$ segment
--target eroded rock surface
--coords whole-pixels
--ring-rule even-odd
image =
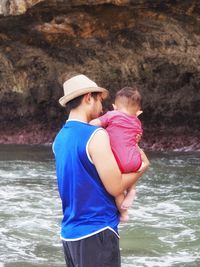
[[[62,96],[62,77],[65,72],[68,77],[77,73],[84,73],[101,85],[106,87],[110,90],[111,98],[105,106],[109,108],[115,91],[124,86],[130,86],[135,82],[141,83],[142,89],[144,113],[141,118],[146,132],[146,142],[150,136],[163,133],[162,137],[182,134],[182,138],[188,146],[193,141],[188,141],[188,135],[199,144],[200,91],[200,2],[183,0],[171,1],[126,0],[101,1],[27,0],[0,0],[0,104],[1,138],[2,142],[6,142],[8,136],[15,136],[16,143],[21,133],[25,134],[30,129],[34,132],[34,123],[41,126],[35,127],[36,131],[48,129],[48,140],[42,137],[40,141],[51,141],[55,133],[64,120],[64,112],[57,103],[58,98]],[[33,137],[32,142],[37,139],[39,139]]]

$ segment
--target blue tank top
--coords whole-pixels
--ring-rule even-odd
[[[61,238],[65,240],[76,240],[84,238],[99,232],[105,229],[109,228],[117,234],[117,228],[119,221],[119,214],[113,197],[108,193],[103,185],[94,165],[88,153],[88,144],[94,133],[101,128],[77,121],[69,119],[57,135],[53,144],[53,150],[55,155],[56,165],[56,171],[59,193],[62,201],[63,217],[61,228]]]

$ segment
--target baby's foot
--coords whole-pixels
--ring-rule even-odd
[[[126,210],[132,206],[133,201],[135,197],[136,192],[135,189],[133,189],[129,191],[126,196],[123,202],[122,201],[121,209]]]

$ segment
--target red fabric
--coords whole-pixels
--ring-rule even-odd
[[[105,128],[109,134],[111,146],[112,149],[121,171],[125,173],[137,171],[140,167],[142,163],[141,156],[139,150],[137,146],[136,137],[138,134],[142,134],[143,130],[142,131],[142,126],[140,120],[135,116],[131,116],[125,113],[117,111],[110,111],[105,114],[99,118],[101,122],[103,128]]]

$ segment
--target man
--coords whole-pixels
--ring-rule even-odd
[[[64,95],[59,101],[62,106],[67,106],[69,110],[69,118],[63,127],[57,135],[53,144],[53,149],[56,161],[56,172],[57,176],[59,193],[62,201],[63,215],[61,230],[61,240],[62,238],[66,264],[69,267],[120,267],[120,258],[118,233],[119,213],[115,204],[114,198],[139,179],[143,172],[127,174],[121,174],[111,149],[108,135],[104,129],[89,124],[89,121],[98,117],[102,111],[102,100],[106,98],[108,94],[107,90],[96,85],[97,84],[84,75],[77,75],[64,82]],[[147,169],[148,163],[148,159],[145,163]]]

